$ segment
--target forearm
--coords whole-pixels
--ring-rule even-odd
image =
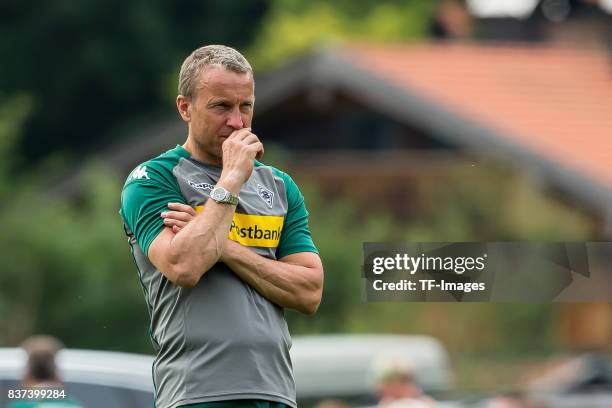
[[[219,259],[224,250],[235,209],[235,205],[220,204],[211,199],[207,201],[203,211],[175,235],[170,242],[168,259],[171,266],[174,270],[176,276],[180,276],[187,281],[187,286],[193,286],[188,283],[195,284],[205,272],[209,270]],[[229,190],[233,194],[237,196],[240,188],[238,183],[222,177],[217,184]]]
[[[266,298],[279,306],[293,309],[306,314],[311,314],[315,312],[320,304],[323,284],[323,271],[319,259],[305,266],[287,262],[273,260],[260,256],[249,249],[237,243],[228,240],[223,254],[220,259],[229,266],[232,271]]]

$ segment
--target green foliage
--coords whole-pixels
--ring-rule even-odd
[[[21,93],[5,99],[0,93],[0,180],[7,180],[10,176],[10,172],[17,163],[17,157],[15,147],[20,130],[24,122],[31,112],[33,107],[33,100],[29,95]],[[9,187],[6,183],[0,183],[0,198],[4,195]]]
[[[83,201],[78,204],[48,197],[45,191],[45,184],[31,177],[26,185],[17,179],[9,196],[3,197],[5,204],[0,220],[7,233],[1,236],[0,245],[4,253],[3,272],[0,276],[0,334],[0,343],[13,344],[35,331],[57,334],[70,346],[110,349],[146,350],[148,318],[138,281],[125,239],[121,239],[122,229],[117,211],[120,188],[119,178],[100,165],[90,165],[83,187]]]
[[[4,226],[0,238],[0,257],[2,261],[2,272],[0,276],[0,345],[16,344],[32,333],[43,332],[57,335],[70,346],[113,349],[147,350],[147,334],[148,318],[138,281],[125,239],[121,239],[122,228],[117,211],[121,185],[117,176],[100,164],[90,163],[82,187],[82,200],[78,202],[68,201],[63,197],[50,197],[44,177],[46,167],[36,168],[30,166],[31,172],[0,172],[0,224]],[[15,153],[18,132],[31,104],[31,97],[20,95],[3,101],[0,105],[0,129],[2,144],[0,163],[10,166],[18,159]]]
[[[545,195],[533,179],[524,174],[486,161],[475,165],[469,165],[458,167],[435,182],[427,185],[423,189],[418,217],[411,219],[404,238],[408,241],[522,241],[579,241],[594,237],[594,227],[585,214]]]
[[[3,57],[0,67],[0,89],[10,93],[27,92],[39,102],[25,128],[21,148],[31,157],[40,157],[49,152],[67,150],[78,151],[96,139],[107,137],[110,130],[137,115],[168,108],[165,102],[165,77],[176,74],[183,59],[194,49],[205,44],[222,43],[243,49],[249,44],[267,7],[267,0],[218,0],[200,1],[186,0],[122,1],[118,0],[58,1],[33,0],[28,2],[10,1],[0,2],[0,53]]]
[[[250,59],[257,70],[269,69],[316,46],[342,41],[354,41],[383,42],[407,40],[425,37],[436,2],[427,0],[400,1],[396,0],[374,1],[340,1],[331,3],[321,0],[310,1],[284,0],[277,0],[273,2],[249,53]]]

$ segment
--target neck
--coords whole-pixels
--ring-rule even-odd
[[[196,142],[189,136],[187,140],[183,145],[184,149],[189,152],[193,159],[208,164],[215,166],[222,167],[222,162],[221,158],[216,157],[208,153]]]

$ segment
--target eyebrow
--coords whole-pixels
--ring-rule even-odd
[[[212,100],[207,103],[207,106],[213,106],[223,104],[231,104],[231,102],[225,99],[214,99],[216,100]]]
[[[208,102],[207,106],[211,107],[214,106],[227,104],[228,105],[233,105],[234,103],[232,100],[223,98],[218,98],[220,99],[214,99]],[[246,104],[253,105],[254,103],[254,98],[252,99],[248,99],[241,102],[240,105],[244,105]]]

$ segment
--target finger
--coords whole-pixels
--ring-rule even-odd
[[[179,220],[187,222],[190,221],[193,217],[194,216],[185,212],[175,211],[166,211],[161,214],[161,217],[167,219],[172,219]]]
[[[172,219],[184,221],[186,222],[191,220],[194,217],[189,214],[184,212],[172,211],[161,212],[161,217],[165,219]]]
[[[180,228],[184,228],[187,224],[187,222],[178,220],[170,219],[164,219],[164,225],[169,227],[172,226],[176,226]]]
[[[250,150],[255,153],[255,157],[256,159],[259,155],[261,157],[263,154],[263,145],[261,142],[257,142],[248,146],[249,150]]]
[[[181,228],[175,225],[176,226],[172,226],[172,229],[175,234],[179,232],[181,229]]]
[[[248,128],[244,128],[236,130],[230,134],[230,135],[227,139],[227,140],[232,139],[234,139],[238,141],[242,140],[251,133],[251,129],[250,127]]]
[[[259,143],[261,144],[261,148],[260,149],[256,154],[256,160],[261,160],[263,157],[264,153],[264,149],[263,144]]]
[[[243,144],[249,145],[254,144],[260,142],[259,138],[255,135],[255,134],[251,133],[245,137],[242,141]]]
[[[194,208],[186,204],[178,203],[174,203],[170,202],[172,203],[168,203],[168,208],[172,209],[172,210],[184,212],[188,213],[195,217],[196,213],[194,209]]]

